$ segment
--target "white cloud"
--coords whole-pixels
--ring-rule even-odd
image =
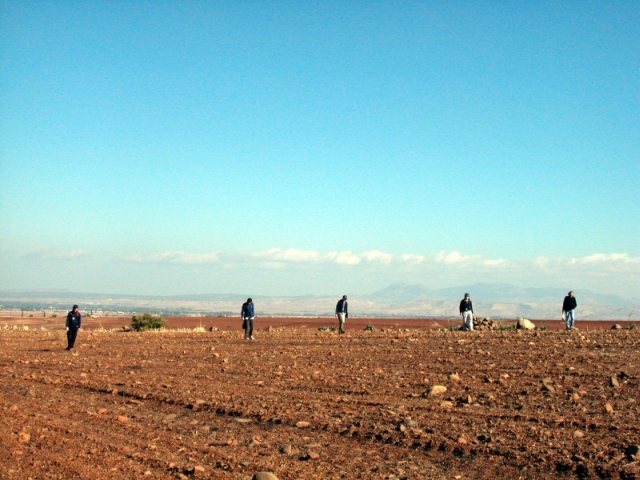
[[[159,263],[182,264],[195,265],[216,263],[219,261],[219,257],[217,253],[206,253],[202,254],[179,251],[169,251],[152,255],[148,257],[143,257],[140,255],[134,255],[125,257],[124,260],[129,262],[152,263]]]
[[[87,250],[79,249],[67,252],[55,253],[55,249],[51,247],[42,247],[22,255],[23,258],[28,258],[40,260],[72,260],[92,256]]]
[[[486,260],[482,260],[481,264],[487,267],[494,268],[503,267],[508,265],[510,263],[502,259],[484,259]]]
[[[358,265],[361,261],[361,256],[354,254],[349,250],[342,252],[332,252],[326,255],[324,258],[334,263],[345,265]]]
[[[404,254],[399,257],[402,261],[412,264],[421,264],[426,262],[427,261],[426,257],[422,255],[410,254]]]
[[[625,253],[615,253],[609,254],[597,253],[595,254],[581,258],[575,258],[571,259],[570,263],[595,264],[595,263],[622,264],[631,264],[640,265],[640,257],[632,257]]]
[[[535,264],[539,267],[546,267],[549,263],[549,258],[542,256],[539,257],[535,259]]]
[[[447,254],[446,250],[442,250],[435,256],[434,260],[438,263],[449,265],[459,264],[466,263],[471,263],[478,260],[482,258],[480,255],[463,255],[457,251],[453,251]]]
[[[273,248],[266,251],[254,253],[253,256],[257,258],[262,258],[272,260],[276,260],[288,262],[310,262],[319,260],[320,255],[317,251],[307,250],[302,250],[291,248],[284,250],[277,248]]]
[[[73,259],[92,256],[89,252],[85,250],[79,249],[80,250],[76,250],[68,252],[64,252],[57,255],[57,258],[62,259]]]
[[[394,259],[394,255],[377,250],[374,250],[363,253],[362,257],[368,261],[373,262],[378,262],[387,265],[391,263]]]

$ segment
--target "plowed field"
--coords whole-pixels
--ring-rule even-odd
[[[640,442],[640,333],[636,330],[459,332],[397,329],[349,330],[345,336],[313,329],[276,328],[256,332],[256,341],[244,342],[239,331],[140,333],[81,331],[74,354],[63,350],[67,343],[63,331],[0,331],[0,479],[108,479],[177,478],[250,479],[256,471],[272,471],[279,479],[514,478],[640,478],[640,466],[629,447]],[[432,396],[428,393],[432,386],[446,386],[446,391]]]

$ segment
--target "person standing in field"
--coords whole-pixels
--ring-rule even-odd
[[[463,319],[463,331],[473,331],[473,316],[474,318],[472,302],[470,297],[468,293],[465,293],[464,299],[460,303],[459,311]]]
[[[66,325],[68,344],[66,350],[72,350],[74,347],[78,332],[81,327],[82,318],[79,310],[78,305],[73,305],[72,310],[68,313],[66,321]]]
[[[248,298],[246,302],[242,305],[241,316],[243,320],[243,327],[245,331],[244,340],[255,340],[253,335],[255,315],[255,311],[253,302],[252,298]]]
[[[335,313],[336,318],[339,320],[339,333],[344,335],[345,331],[345,323],[348,316],[348,308],[347,295],[343,295],[342,299],[337,302]]]
[[[562,312],[565,318],[567,331],[575,327],[575,310],[577,306],[577,302],[573,291],[570,291],[564,299],[562,308]]]

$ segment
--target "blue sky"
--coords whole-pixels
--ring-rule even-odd
[[[83,291],[163,294],[225,292],[283,295],[289,294],[366,293],[398,280],[436,287],[504,281],[524,286],[565,286],[635,296],[640,285],[640,201],[640,5],[636,2],[387,2],[25,2],[0,2],[0,289],[58,288]]]

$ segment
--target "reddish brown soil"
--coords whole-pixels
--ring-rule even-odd
[[[257,331],[255,343],[242,341],[240,331],[140,333],[81,331],[75,353],[65,352],[64,331],[0,331],[0,479],[108,479],[171,478],[249,479],[257,471],[273,471],[281,480],[321,478],[369,479],[480,478],[640,478],[639,462],[624,454],[627,447],[640,441],[640,333],[636,330],[460,332],[395,329],[362,330],[371,319],[351,319],[347,335],[317,331],[317,325],[330,325],[327,319],[303,319],[307,328],[279,328]],[[429,386],[444,385],[448,390],[439,396],[427,396]],[[238,325],[237,319],[215,319],[222,327]],[[280,324],[263,319],[260,326]],[[292,452],[280,453],[287,444]]]

